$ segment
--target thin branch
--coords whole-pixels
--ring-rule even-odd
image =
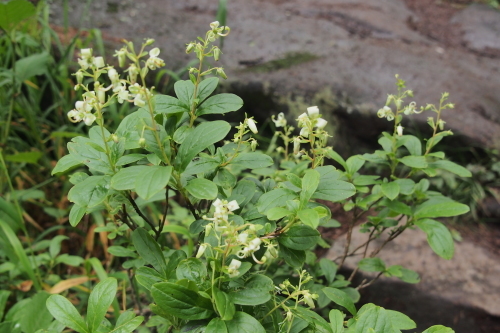
[[[138,215],[142,218],[150,225],[152,229],[158,237],[159,234],[158,231],[152,222],[145,216],[137,205],[135,201],[132,197],[130,193],[127,193],[127,197],[129,201]]]
[[[368,249],[370,241],[376,238],[372,238],[373,235],[376,230],[375,226],[370,233],[368,240],[362,245],[365,245],[365,248],[363,254],[363,258],[366,258],[366,256]],[[352,281],[352,280],[358,271],[359,270],[359,266],[357,266],[351,274],[349,278],[348,277],[348,281]]]
[[[166,204],[165,202],[165,207],[162,220],[161,221],[158,229],[159,231],[156,237],[157,242],[161,234],[163,230],[164,226],[166,222],[166,217],[168,212],[169,204],[169,198],[168,194],[169,188],[167,185],[165,192],[165,198]]]
[[[370,281],[366,283],[363,282],[367,280],[365,280],[355,289],[359,290],[363,288],[367,287],[371,285],[381,276],[382,276],[383,272],[380,272],[377,276]]]
[[[357,220],[357,217],[355,213],[356,209],[355,207],[353,210],[353,219],[350,221],[347,236],[346,244],[344,249],[344,253],[342,257],[341,261],[338,267],[339,270],[343,265],[348,254],[352,236],[353,228]]]

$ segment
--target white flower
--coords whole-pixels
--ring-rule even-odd
[[[402,136],[403,134],[403,127],[400,125],[398,125],[397,128],[397,132],[398,136]]]
[[[78,63],[83,70],[87,70],[89,67],[89,63],[87,59],[78,58]]]
[[[107,74],[110,79],[112,83],[119,81],[119,75],[117,71],[113,68],[112,68],[110,69],[109,69]]]
[[[76,110],[72,110],[68,112],[67,115],[70,121],[76,123],[76,122],[80,122],[83,118],[83,115],[85,115],[81,112]]]
[[[96,120],[96,116],[91,113],[87,113],[83,118],[84,123],[88,126],[91,126],[94,121]]]
[[[86,113],[91,111],[92,110],[92,106],[86,101],[88,100],[83,100],[85,101],[77,101],[75,104],[75,109],[81,112]]]
[[[248,119],[247,120],[247,124],[250,130],[255,134],[259,133],[258,132],[258,130],[256,126],[256,122],[251,118],[250,118]]]
[[[282,127],[286,126],[287,122],[283,112],[279,113],[277,118],[276,120],[274,115],[272,116],[272,120],[275,124],[276,127]]]
[[[103,57],[99,56],[101,57],[96,57],[93,59],[93,63],[97,68],[101,68],[105,66],[104,60]]]
[[[307,111],[309,115],[309,117],[314,118],[318,116],[319,116],[319,108],[316,106],[312,106],[307,108]]]
[[[256,238],[249,242],[249,244],[248,249],[253,252],[259,250],[260,248],[261,241],[260,238]]]
[[[241,266],[242,262],[236,259],[232,259],[232,262],[231,260],[229,267],[228,265],[228,269],[233,270],[238,270]]]
[[[316,126],[318,129],[322,129],[326,126],[328,122],[324,119],[322,118],[318,118],[316,121]]]
[[[240,234],[239,234],[237,238],[237,240],[241,243],[246,243],[247,240],[249,235],[247,234],[249,233],[244,232]]]
[[[150,58],[146,61],[146,64],[149,69],[154,70],[159,67],[163,67],[165,64],[163,60],[157,57],[159,56],[160,52],[159,48],[156,47],[149,51]]]
[[[300,132],[299,135],[304,137],[308,137],[309,135],[309,129],[307,127],[303,127]]]
[[[217,21],[213,21],[215,22],[210,23],[210,26],[212,30],[216,29],[218,28],[220,23]]]
[[[315,308],[315,306],[312,295],[307,291],[304,291],[303,298],[303,299],[307,305],[311,308]]]
[[[117,98],[119,103],[122,104],[126,99],[127,101],[129,97],[129,93],[125,86],[124,86],[121,85],[116,88],[112,90],[114,91],[112,92],[117,93]]]
[[[307,122],[309,119],[308,115],[306,114],[308,113],[304,113],[300,115],[297,120],[298,122],[299,127],[304,127],[307,123]]]
[[[141,107],[145,106],[146,104],[146,103],[143,99],[141,94],[137,94],[134,99],[134,105]]]
[[[80,55],[81,55],[83,59],[90,59],[88,58],[92,57],[92,50],[91,48],[87,48],[85,49],[81,49],[80,51]]]
[[[233,201],[229,202],[226,206],[229,211],[234,211],[240,208],[236,200],[231,200]]]
[[[216,207],[216,211],[222,209],[223,205],[223,203],[218,197],[213,203],[212,205],[215,207]]]

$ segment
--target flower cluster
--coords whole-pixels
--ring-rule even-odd
[[[287,123],[287,121],[285,117],[283,112],[282,112],[278,114],[277,119],[275,119],[275,115],[272,115],[272,120],[275,124],[276,127],[285,127]]]
[[[143,52],[145,47],[154,43],[154,39],[149,39],[143,44],[140,52],[136,54],[132,43],[127,43],[127,47],[121,49],[114,54],[118,57],[120,67],[125,67],[127,58],[133,61],[125,71],[128,75],[127,79],[121,79],[119,74],[113,66],[106,66],[102,57],[94,57],[90,48],[81,50],[78,60],[80,68],[75,74],[77,82],[75,90],[82,88],[85,90],[83,101],[78,101],[75,105],[75,109],[68,112],[68,118],[73,122],[77,122],[84,121],[87,126],[91,126],[100,115],[101,110],[114,98],[121,104],[126,101],[140,107],[144,107],[148,99],[152,97],[152,92],[148,89],[138,84],[137,79],[140,74],[143,80],[149,70],[154,70],[165,65],[164,61],[158,57],[160,53],[159,48],[154,48],[149,51],[149,57],[144,63],[142,69],[139,60],[148,53]],[[106,72],[112,85],[104,86],[99,80],[100,76]],[[83,83],[83,79],[85,76],[93,78],[93,90]],[[113,93],[106,101],[106,92],[111,90]],[[95,109],[95,113],[91,112]]]
[[[206,215],[202,218],[213,222],[213,228],[218,232],[224,231],[228,227],[228,223],[229,214],[232,214],[232,212],[240,208],[236,200],[229,201],[225,200],[216,199],[213,203],[215,210],[213,217],[209,219]],[[209,230],[207,230],[207,234],[209,234]]]
[[[307,108],[307,112],[300,115],[297,120],[298,122],[298,126],[301,127],[300,136],[307,138],[310,134],[314,127],[320,130],[324,128],[327,124],[326,120],[320,117],[319,110],[318,106],[312,106]]]

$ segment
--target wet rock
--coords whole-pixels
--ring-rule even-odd
[[[416,293],[420,293],[431,299],[440,299],[463,306],[471,308],[479,308],[492,315],[500,316],[500,278],[500,263],[497,256],[477,244],[467,240],[460,242],[455,242],[455,256],[450,260],[442,259],[435,254],[427,243],[425,233],[419,230],[406,230],[403,234],[385,246],[378,256],[385,262],[386,266],[399,265],[418,272],[421,278],[421,282],[415,285]],[[327,257],[332,259],[336,258],[342,254],[345,246],[345,239],[339,239],[330,250]],[[368,234],[359,234],[359,228],[355,228],[351,245],[352,249],[366,241]],[[345,264],[347,268],[354,269],[360,259],[359,257],[349,257]],[[377,239],[371,243],[368,253],[377,248],[383,243],[385,239]],[[395,282],[400,281],[396,278],[380,277],[382,283]],[[377,288],[375,284],[367,288]]]
[[[459,25],[461,30],[463,33],[463,40],[467,47],[481,54],[489,56],[500,56],[500,11],[495,9],[490,6],[481,4],[474,4],[461,11],[452,18],[451,22]]]

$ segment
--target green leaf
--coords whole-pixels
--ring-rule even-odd
[[[373,333],[400,333],[395,329],[387,312],[384,308],[376,306],[371,306],[366,310],[360,313],[359,317],[356,322],[356,328],[355,332],[358,333],[370,332],[371,328]]]
[[[142,159],[146,157],[144,154],[130,154],[120,157],[116,163],[116,166],[121,166],[133,163]]]
[[[218,168],[220,164],[221,163],[212,158],[206,157],[201,157],[198,159],[192,160],[188,165],[183,173],[183,174],[188,175],[204,173],[210,171],[214,170]]]
[[[471,172],[467,169],[453,162],[445,160],[441,160],[429,163],[429,167],[432,168],[437,168],[445,170],[455,174],[461,177],[470,177],[472,176]]]
[[[250,305],[250,306],[262,304],[270,300],[271,298],[271,293],[274,289],[274,284],[272,280],[268,277],[264,275],[259,274],[255,274],[250,277],[245,283],[243,289],[238,290],[230,294],[234,304],[245,305]]]
[[[416,137],[412,135],[405,135],[401,137],[399,137],[398,142],[402,141],[404,146],[407,148],[411,155],[418,156],[422,155],[422,145],[419,139]]]
[[[33,297],[27,305],[23,306],[19,314],[15,316],[23,319],[20,322],[21,330],[25,333],[34,333],[39,329],[43,329],[48,328],[50,324],[53,320],[53,317],[46,307],[46,302],[50,295],[50,294],[44,291],[40,291]]]
[[[362,271],[371,272],[381,272],[385,270],[386,268],[384,263],[380,258],[374,257],[376,258],[365,258],[359,261],[358,266]]]
[[[212,78],[203,79],[205,80],[201,81],[198,87],[198,91],[197,98],[199,101],[199,103],[203,102],[204,100],[214,92],[217,87],[219,82],[219,78],[215,77],[210,77]]]
[[[138,195],[143,199],[148,200],[161,190],[165,189],[170,179],[171,173],[173,168],[170,166],[148,166],[136,180],[135,189]]]
[[[422,169],[428,167],[428,164],[424,156],[407,156],[400,158],[398,161],[412,168],[418,168]]]
[[[109,191],[109,176],[90,176],[84,180],[71,188],[68,194],[68,200],[80,206],[90,208],[94,207],[98,205],[104,201]]]
[[[180,80],[176,82],[175,81],[174,87],[175,93],[178,99],[182,102],[189,107],[191,107],[193,94],[194,94],[194,89],[195,87],[193,83],[189,80]]]
[[[430,219],[419,220],[414,224],[427,234],[427,240],[433,251],[441,257],[448,260],[452,258],[454,253],[454,244],[452,236],[448,229],[441,223],[437,221]]]
[[[47,299],[46,304],[49,311],[54,318],[66,326],[80,333],[91,333],[86,323],[77,310],[69,300],[62,296],[58,295],[52,295]]]
[[[233,111],[239,110],[243,105],[243,100],[239,97],[233,94],[224,93],[222,94],[214,95],[203,102],[196,112],[196,115],[199,116],[207,114],[222,114]]]
[[[204,332],[205,333],[227,333],[227,327],[225,322],[220,318],[213,318],[209,323],[206,328]]]
[[[138,179],[142,179],[143,172],[145,172],[150,166],[141,165],[139,166],[132,166],[124,168],[120,170],[111,178],[110,185],[113,189],[118,190],[132,190],[135,188],[136,180]]]
[[[346,161],[336,152],[332,150],[328,150],[327,155],[330,158],[334,160],[340,164],[344,169],[346,172],[348,168],[347,167]]]
[[[435,136],[429,139],[428,140],[426,144],[426,149],[429,150],[442,140],[445,136],[449,136],[454,134],[450,131],[444,131],[437,133]]]
[[[218,313],[222,320],[231,320],[234,316],[236,310],[234,304],[229,295],[224,292],[220,291],[217,287],[213,287],[212,290],[214,297],[216,308]]]
[[[444,197],[436,197],[430,199],[416,207],[414,216],[417,218],[426,218],[449,217],[456,216],[467,213],[470,209],[467,205],[456,202],[448,198]]]
[[[37,290],[41,289],[38,278],[36,278],[31,262],[28,258],[19,239],[8,224],[0,218],[0,240],[4,241],[2,248],[9,256],[10,261],[16,264],[19,264],[18,268],[22,271],[27,274],[29,278],[33,281]]]
[[[318,187],[320,178],[320,173],[315,170],[311,169],[306,171],[303,178],[301,183],[302,185],[302,189],[300,193],[300,207],[302,208],[306,207],[307,203],[311,198]]]
[[[388,152],[392,152],[392,148],[393,144],[392,140],[384,136],[378,140],[378,142],[382,147],[384,151]]]
[[[108,252],[114,256],[119,257],[133,257],[133,258],[137,256],[135,252],[135,251],[132,250],[124,247],[122,246],[113,245],[108,247]]]
[[[128,310],[122,313],[121,313],[116,323],[115,328],[108,332],[111,333],[131,333],[143,322],[144,318],[143,316],[136,317],[135,313],[130,310]]]
[[[236,165],[243,167],[246,169],[253,169],[266,167],[271,165],[274,163],[272,158],[265,154],[258,152],[252,152],[248,153],[242,153],[233,159],[229,164]]]
[[[278,242],[282,245],[291,249],[298,250],[307,250],[311,248],[317,244],[320,235],[317,230],[305,225],[294,225],[284,233],[278,237]]]
[[[427,329],[423,332],[421,333],[454,333],[456,332],[452,329],[441,325],[435,325]]]
[[[211,317],[213,314],[212,304],[209,299],[202,297],[198,293],[183,286],[169,282],[162,282],[153,285],[151,289],[151,294],[158,307],[164,311],[172,315],[182,319],[191,320],[205,319]]]
[[[386,313],[394,328],[400,330],[407,330],[417,328],[416,323],[407,316],[404,314],[400,312],[391,310],[386,310]]]
[[[87,324],[90,332],[94,332],[98,329],[106,314],[109,307],[113,301],[115,297],[117,288],[117,280],[110,277],[100,282],[95,286],[90,295],[88,303],[87,316]]]
[[[29,79],[34,76],[44,74],[47,69],[47,64],[51,56],[46,52],[41,53],[35,54],[28,56],[16,61],[16,75],[19,81],[24,81]]]
[[[338,289],[329,287],[327,287],[322,289],[322,290],[329,299],[335,303],[345,308],[354,316],[355,316],[357,312],[353,302],[351,298],[344,292]]]
[[[420,277],[418,273],[412,270],[404,268],[401,268],[401,273],[402,273],[401,277],[399,277],[401,280],[407,283],[410,283],[415,284],[420,282]]]
[[[381,188],[382,192],[385,196],[391,200],[393,200],[399,195],[400,189],[398,183],[394,182],[388,182],[390,183],[385,183],[381,184]]]
[[[384,200],[383,203],[380,204],[385,206],[391,210],[397,213],[406,215],[410,216],[412,215],[412,211],[410,207],[402,202],[396,200],[392,201],[388,200]]]
[[[213,200],[217,197],[218,191],[217,185],[213,182],[209,180],[202,178],[196,178],[191,180],[190,180],[185,188],[190,194],[196,198],[201,199]]]
[[[71,209],[69,215],[69,220],[70,224],[72,227],[76,227],[83,217],[85,215],[87,208],[86,206],[81,206],[77,204],[74,204]]]
[[[154,97],[155,105],[155,112],[162,114],[174,114],[186,112],[190,111],[188,105],[176,98],[171,96],[165,95],[157,95]]]
[[[81,159],[78,158],[71,154],[70,154],[63,156],[57,163],[53,170],[52,169],[51,175],[60,174],[58,173],[63,173],[81,164],[82,164]]]
[[[381,177],[380,176],[366,175],[359,175],[353,178],[353,184],[357,186],[365,186],[377,184],[380,184],[380,180],[377,180]]]
[[[145,288],[149,291],[150,291],[153,284],[160,282],[163,282],[167,279],[154,269],[149,267],[144,266],[140,266],[136,271],[135,277],[139,284]]]
[[[13,0],[6,3],[0,3],[0,27],[6,31],[10,31],[16,27],[16,25],[20,23],[24,20],[36,14],[35,6],[27,0]]]
[[[267,211],[267,218],[272,221],[278,220],[288,215],[292,214],[293,213],[285,208],[279,207],[275,207],[270,209]]]
[[[288,248],[284,246],[280,246],[279,250],[280,258],[281,256],[285,260],[286,264],[292,267],[297,268],[301,267],[304,263],[306,259],[306,256],[305,251],[299,250],[295,250]]]
[[[39,159],[43,156],[43,153],[35,151],[30,151],[32,152],[24,152],[18,153],[11,155],[5,155],[5,160],[10,162],[21,163],[26,163],[37,164]]]
[[[179,263],[176,269],[176,275],[179,280],[183,279],[187,279],[193,281],[197,283],[201,283],[203,281],[207,278],[207,270],[205,265],[200,259],[196,258],[188,258],[179,262]]]
[[[67,236],[61,235],[57,235],[50,240],[49,253],[52,258],[54,258],[59,254],[61,247],[62,240],[63,241],[69,239]]]
[[[310,227],[314,229],[318,227],[320,221],[318,212],[314,209],[305,209],[298,212],[297,215],[301,221],[301,222]]]
[[[337,271],[338,266],[332,261],[328,259],[324,258],[322,258],[319,262],[319,264],[323,273],[329,285],[331,283],[335,280],[335,278]]]
[[[332,166],[325,166],[314,169],[319,172],[321,176],[320,177],[319,184],[317,188],[315,193],[313,194],[312,199],[318,199],[330,201],[335,202],[343,200],[350,197],[355,194],[356,190],[353,184],[340,180],[338,179],[343,175]]]
[[[3,317],[4,313],[7,302],[9,297],[11,293],[11,291],[5,290],[0,290],[0,321]]]
[[[174,164],[175,169],[180,172],[184,171],[194,157],[209,146],[225,138],[231,127],[227,122],[218,120],[220,121],[207,122],[200,124],[194,129],[192,133],[180,146]]]
[[[218,185],[222,186],[222,188],[226,189],[230,189],[232,188],[236,185],[237,179],[235,175],[225,168],[220,168],[217,173],[217,175],[216,180]]]
[[[262,214],[266,214],[269,209],[276,207],[281,207],[285,206],[287,201],[295,199],[298,195],[296,193],[290,190],[282,188],[278,188],[263,194],[259,199],[257,205],[258,211]]]
[[[141,228],[137,228],[132,234],[132,239],[134,246],[136,250],[139,254],[147,263],[152,265],[156,270],[162,274],[162,276],[167,277],[169,272],[167,269],[167,267],[163,253],[160,248],[158,244],[145,229]]]
[[[228,333],[266,333],[265,329],[259,322],[259,321],[252,316],[246,313],[237,311],[232,320],[226,322],[227,330]]]
[[[411,195],[414,191],[415,186],[415,182],[413,180],[409,179],[398,179],[393,181],[398,184],[400,188],[400,193],[406,195]]]
[[[344,333],[344,323],[343,325],[344,317],[345,316],[341,311],[334,309],[330,311],[329,316],[330,324],[332,329],[332,333]]]
[[[349,175],[353,176],[357,171],[359,171],[366,161],[362,157],[358,155],[354,155],[354,156],[349,157],[346,162],[347,170]]]

